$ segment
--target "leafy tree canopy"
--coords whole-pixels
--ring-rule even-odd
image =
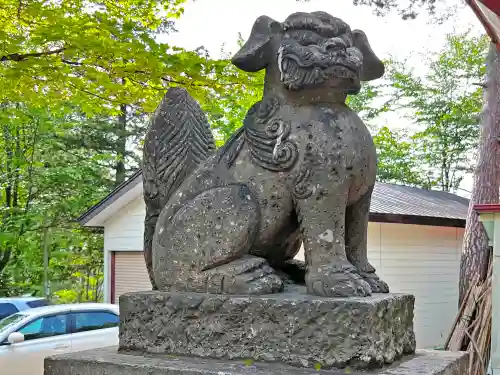
[[[102,1],[74,0],[56,1],[32,0],[27,2],[15,0],[2,0],[0,11],[0,88],[0,102],[4,101],[29,103],[33,106],[48,108],[58,107],[60,102],[69,102],[80,107],[87,115],[98,112],[117,115],[120,111],[119,105],[124,104],[149,112],[155,108],[166,85],[182,85],[191,89],[194,96],[201,95],[198,89],[208,87],[220,91],[226,83],[217,80],[225,64],[209,60],[207,55],[202,51],[191,52],[159,41],[158,34],[169,34],[173,30],[174,22],[182,13],[182,0],[122,0]]]
[[[459,186],[465,173],[471,173],[479,134],[479,118],[483,103],[481,85],[485,72],[484,58],[490,42],[486,36],[476,37],[465,34],[448,35],[444,49],[439,53],[431,57],[428,62],[429,69],[424,76],[417,75],[400,62],[394,62],[389,67],[386,79],[390,82],[392,93],[394,110],[406,111],[409,119],[418,126],[418,130],[412,137],[416,151],[421,161],[420,168],[433,177],[433,185],[445,191],[455,191]]]

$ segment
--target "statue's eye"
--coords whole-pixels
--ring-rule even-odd
[[[313,41],[309,40],[305,40],[303,41],[299,41],[301,45],[305,46],[316,45],[318,44]]]
[[[309,39],[304,39],[299,41],[302,45],[306,46],[313,45],[318,45],[318,41]]]
[[[323,38],[321,36],[314,32],[309,30],[293,30],[289,32],[289,36],[293,39],[299,43],[304,46],[313,45],[318,45],[322,42]]]

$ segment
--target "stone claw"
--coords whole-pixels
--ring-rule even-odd
[[[242,294],[270,294],[282,291],[284,284],[282,279],[278,276],[273,268],[269,265],[265,259],[249,255],[246,255],[227,264],[222,265],[205,272],[210,275],[209,280],[218,280],[216,289],[221,290],[217,293]],[[218,275],[221,277],[213,277]]]
[[[372,272],[373,273],[360,272],[361,277],[369,284],[373,293],[389,293],[389,288],[388,284],[379,278],[376,274]]]
[[[306,275],[306,284],[309,293],[327,297],[341,297],[364,296],[369,296],[373,293],[370,284],[361,277],[356,268],[351,265],[333,263],[329,265],[319,266],[314,269],[308,271]]]
[[[367,274],[371,274],[375,272],[376,270],[367,260],[363,261],[356,260],[352,260],[348,258],[352,265],[358,270],[360,274],[366,273]]]
[[[283,290],[284,284],[283,280],[276,274],[272,273],[261,277],[247,284],[247,287],[242,293],[254,295],[270,294],[280,292]]]

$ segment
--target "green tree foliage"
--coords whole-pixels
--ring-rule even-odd
[[[199,83],[197,79],[204,82],[204,78],[199,74],[202,67],[202,60],[191,61],[196,54],[173,48],[156,40],[155,36],[160,32],[168,32],[172,25],[171,20],[181,15],[180,1],[129,0],[103,1],[72,0],[58,1],[33,0],[28,2],[13,0],[2,0],[0,38],[2,42],[0,49],[0,83],[3,89],[0,95],[2,101],[25,102],[29,101],[32,106],[57,107],[60,101],[70,101],[78,104],[85,113],[92,114],[96,112],[118,114],[122,103],[152,110],[159,96],[155,86],[161,86],[161,82],[179,82],[187,85]]]
[[[380,87],[369,82],[363,82],[362,87],[359,93],[355,95],[349,95],[346,101],[347,105],[353,110],[358,113],[361,118],[370,126],[369,122],[383,113],[389,111],[390,107],[390,102],[380,103],[376,103],[377,99],[380,99],[381,93]]]
[[[400,184],[408,186],[413,186],[425,188],[430,188],[432,183],[420,167],[419,159],[415,152],[415,145],[412,138],[407,131],[399,129],[389,129],[386,125],[377,131],[372,137],[377,148],[378,159],[377,180],[383,182]]]
[[[138,148],[141,144],[148,116],[155,108],[168,86],[182,85],[209,110],[212,122],[221,142],[241,123],[239,117],[251,99],[247,94],[260,92],[253,89],[254,77],[241,72],[229,64],[228,59],[212,60],[204,50],[189,51],[161,42],[158,34],[168,35],[173,29],[173,21],[182,14],[181,0],[127,0],[105,1],[69,0],[64,2],[1,0],[0,15],[0,228],[0,277],[3,293],[40,293],[42,283],[44,233],[49,227],[50,277],[52,288],[63,299],[95,299],[103,264],[93,262],[96,258],[102,260],[102,234],[79,229],[74,221],[76,217],[103,197],[111,188],[125,179],[128,172],[139,166]],[[78,285],[90,285],[74,294]]]
[[[403,19],[415,19],[422,11],[430,14],[434,14],[438,6],[445,4],[446,0],[408,0],[404,1],[384,0],[353,0],[353,5],[365,5],[373,8],[376,14],[380,15],[384,15],[391,11],[396,10],[401,15]]]
[[[451,2],[446,0],[352,0],[353,4],[358,6],[369,6],[377,16],[384,16],[391,12],[396,11],[404,20],[415,19],[423,13],[431,16],[435,20],[433,21],[442,22],[448,19],[454,14],[453,11],[467,2],[463,1]],[[308,2],[311,0],[295,0],[298,2]]]
[[[224,93],[220,93],[214,92],[210,94],[208,99],[203,106],[203,110],[208,114],[208,119],[215,136],[217,146],[221,146],[239,127],[243,125],[243,120],[248,110],[252,105],[260,100],[262,96],[264,81],[264,71],[251,74],[242,72],[232,65],[228,59],[227,64],[223,72],[224,76],[235,76],[236,83],[228,86],[228,90]]]
[[[203,110],[207,113],[208,119],[215,136],[217,146],[223,145],[228,138],[239,128],[243,125],[243,120],[249,108],[255,103],[261,100],[264,86],[264,70],[254,73],[243,72],[231,64],[231,55],[222,48],[221,54],[222,70],[218,72],[220,78],[226,81],[226,90],[219,92],[213,90],[209,90],[207,97],[203,104]],[[244,41],[240,34],[237,43],[241,47]]]
[[[39,109],[27,107],[22,104],[4,104],[0,113],[0,194],[0,272],[4,284],[15,283],[23,289],[37,291],[41,283],[42,274],[40,270],[43,260],[43,233],[48,227],[53,233],[53,237],[59,242],[54,242],[52,247],[56,252],[76,246],[73,242],[86,243],[85,235],[80,231],[74,232],[77,228],[73,220],[81,212],[82,208],[94,202],[109,189],[102,183],[107,180],[106,170],[99,167],[100,155],[90,155],[86,149],[68,149],[56,135],[71,127],[72,121],[68,116],[57,117]]]
[[[468,34],[448,35],[445,48],[430,60],[428,72],[421,78],[400,63],[392,63],[387,75],[392,91],[394,108],[403,109],[409,112],[409,117],[418,127],[418,131],[412,136],[415,151],[420,159],[421,167],[428,175],[434,175],[432,184],[445,191],[453,191],[457,189],[464,176],[472,171],[474,152],[476,148],[479,128],[478,123],[482,105],[482,88],[476,84],[482,81],[485,71],[484,57],[488,46],[488,39],[484,37],[472,37]]]
[[[182,14],[182,0],[128,0],[106,1],[73,0],[57,1],[34,0],[30,1],[2,0],[0,11],[0,88],[0,103],[5,101],[26,104],[32,107],[59,111],[62,103],[71,102],[70,110],[77,110],[89,117],[99,116],[100,120],[92,124],[98,135],[104,134],[97,144],[113,139],[107,146],[113,146],[115,185],[123,182],[127,174],[127,147],[130,140],[140,138],[143,131],[143,126],[137,127],[143,114],[152,112],[161,98],[166,87],[180,85],[187,87],[193,96],[204,103],[207,93],[222,93],[233,76],[227,75],[226,80],[219,80],[228,62],[210,60],[204,51],[189,51],[160,42],[159,34],[168,35],[173,29],[173,21]],[[95,151],[110,151],[102,148]]]

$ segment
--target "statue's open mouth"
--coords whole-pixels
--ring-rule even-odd
[[[328,49],[316,45],[310,46],[304,46],[296,44],[287,44],[281,46],[278,52],[278,66],[281,76],[281,81],[288,87],[292,89],[309,84],[319,84],[333,78],[356,80],[359,76],[362,64],[362,54],[355,48]]]
[[[290,54],[284,55],[282,54],[278,56],[278,63],[281,71],[286,71],[289,67],[291,61],[295,62],[298,67],[307,69],[317,67],[323,69],[336,66],[338,67],[342,67],[351,71],[356,74],[359,70],[358,66],[354,62],[350,63],[348,59],[345,59],[346,61],[335,56],[329,55],[325,55],[328,57],[321,59],[304,59],[294,54]]]

